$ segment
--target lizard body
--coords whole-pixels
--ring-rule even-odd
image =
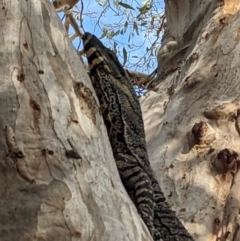
[[[90,75],[91,79],[100,103],[100,107],[107,130],[117,167],[124,186],[155,241],[193,241],[193,240],[169,206],[154,176],[148,157],[146,146],[144,127],[141,110],[139,102],[129,78],[116,56],[114,52],[105,47],[97,37],[89,33],[85,33],[82,37],[84,47],[84,51],[88,60]]]

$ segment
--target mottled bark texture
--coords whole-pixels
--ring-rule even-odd
[[[0,40],[0,59],[1,63],[0,74],[0,183],[0,241],[23,241],[44,240],[48,241],[87,240],[97,241],[136,240],[144,241],[151,240],[150,234],[137,213],[136,209],[129,198],[123,187],[119,177],[106,131],[99,109],[99,105],[90,81],[76,52],[69,42],[68,37],[55,11],[47,0],[30,0],[26,1],[6,0],[0,0],[0,27],[1,31]]]
[[[240,197],[240,174],[238,170],[240,148],[240,86],[239,82],[240,76],[240,2],[236,0],[221,1],[213,0],[200,1],[176,0],[166,0],[166,30],[158,58],[159,63],[158,76],[158,84],[155,92],[150,92],[141,99],[147,137],[149,156],[153,168],[167,199],[196,241],[213,241],[217,240],[240,241],[239,219]]]

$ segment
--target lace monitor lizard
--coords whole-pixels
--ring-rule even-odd
[[[170,208],[157,181],[154,176],[153,171],[150,165],[146,147],[144,127],[141,110],[139,102],[129,78],[116,56],[114,52],[105,47],[97,37],[87,32],[82,36],[84,51],[88,60],[90,77],[100,102],[100,107],[107,130],[117,167],[124,186],[155,241],[193,241],[193,239]]]

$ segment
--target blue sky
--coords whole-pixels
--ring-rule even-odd
[[[135,17],[140,13],[138,9],[144,6],[144,5],[147,0],[143,1],[134,0],[130,1],[121,1],[127,4],[134,8],[134,10],[122,7],[123,6],[116,7],[113,1],[89,0],[83,0],[84,5],[83,12],[83,26],[85,31],[95,34],[97,37],[101,37],[103,32],[103,28],[111,29],[111,31],[115,32],[119,30],[125,30],[122,34],[116,35],[111,38],[104,37],[100,40],[108,47],[113,49],[114,45],[119,59],[123,64],[124,60],[123,48],[125,48],[127,55],[127,62],[124,66],[132,70],[147,73],[151,73],[157,66],[157,61],[155,55],[156,47],[160,45],[160,38],[156,43],[154,48],[152,44],[156,39],[156,30],[158,22],[159,21],[155,20],[152,30],[151,28],[141,27],[144,21],[150,23],[151,19],[147,16],[141,20],[139,20]],[[159,15],[163,12],[164,5],[163,0],[154,1],[154,10],[153,14],[157,20]],[[79,46],[79,41],[77,38],[73,43],[76,48]],[[151,46],[152,50],[148,52],[145,60],[143,57],[147,51]],[[108,2],[111,7],[102,6],[104,2]],[[77,8],[81,10],[81,1],[77,4]],[[135,27],[138,26],[138,32],[133,26],[133,19],[135,22]],[[126,21],[129,23],[126,29],[125,29]],[[80,44],[80,49],[83,47]]]

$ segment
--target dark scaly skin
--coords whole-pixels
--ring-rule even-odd
[[[162,192],[150,166],[149,160],[146,147],[144,127],[141,110],[139,102],[129,78],[113,52],[105,47],[98,38],[89,33],[85,33],[82,38],[84,45],[84,50],[88,60],[91,79],[97,95],[99,99],[101,109],[116,162],[119,173],[124,186],[155,241],[193,241],[193,240],[169,206]]]

